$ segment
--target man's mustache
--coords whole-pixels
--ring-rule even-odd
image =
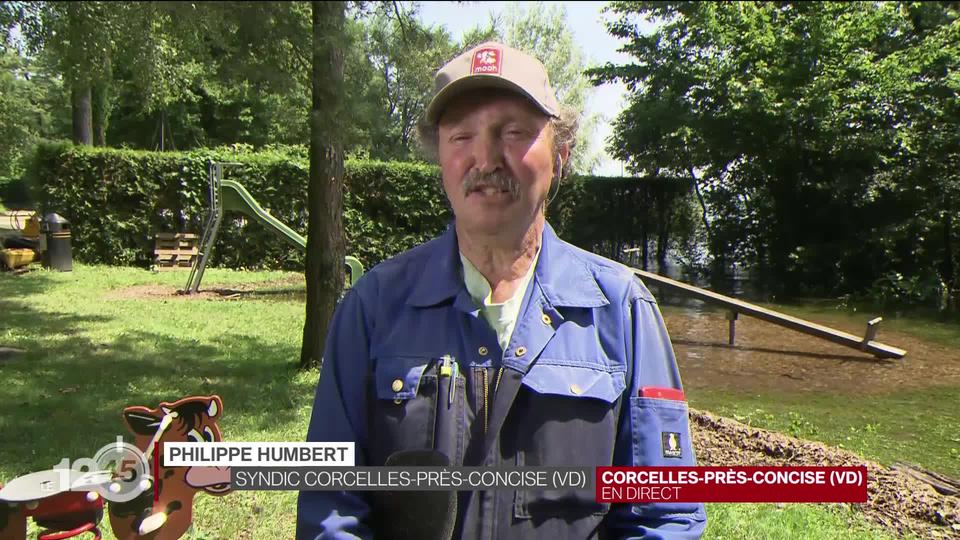
[[[504,172],[500,171],[489,173],[484,173],[474,170],[467,174],[464,179],[463,188],[464,197],[481,187],[493,187],[499,190],[509,192],[512,199],[517,200],[520,194],[520,188],[519,184],[514,177]]]

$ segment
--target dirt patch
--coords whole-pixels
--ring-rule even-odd
[[[234,300],[283,295],[301,296],[305,294],[304,286],[305,282],[303,277],[296,275],[279,279],[253,283],[203,286],[197,293],[187,295],[180,292],[181,286],[146,284],[111,290],[105,294],[104,298],[109,300],[138,299],[173,300],[189,301],[194,300]]]
[[[901,535],[912,532],[922,538],[960,538],[960,498],[940,494],[930,486],[903,473],[864,459],[850,452],[816,442],[801,440],[779,433],[751,427],[732,420],[692,409],[690,415],[692,438],[699,465],[708,466],[750,465],[803,466],[866,466],[868,470],[868,503],[855,505],[869,520]]]
[[[685,387],[691,388],[729,389],[744,392],[785,392],[830,391],[851,395],[879,394],[897,390],[923,388],[938,385],[960,385],[960,350],[923,341],[910,335],[881,329],[877,340],[909,351],[903,360],[885,360],[753,318],[741,316],[736,325],[736,346],[728,346],[728,322],[720,312],[701,312],[685,309],[664,312],[665,322],[672,338]],[[837,329],[861,336],[864,330],[841,326]]]

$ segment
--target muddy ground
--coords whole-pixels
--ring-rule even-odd
[[[881,360],[868,354],[742,315],[736,324],[736,343],[732,348],[728,344],[728,323],[722,312],[705,312],[689,309],[678,310],[664,309],[664,318],[673,342],[685,387],[692,391],[701,388],[721,389],[726,388],[744,393],[782,391],[790,393],[831,391],[853,396],[929,387],[935,385],[960,386],[960,347],[953,348],[921,340],[909,335],[883,329],[882,324],[876,340],[906,350],[908,355],[902,360]],[[837,329],[856,335],[863,335],[865,328],[854,328],[847,324],[834,325]],[[864,327],[869,316],[864,315]]]
[[[281,296],[288,296],[305,299],[305,279],[297,274],[286,278],[259,282],[240,284],[213,284],[201,286],[198,292],[188,295],[182,294],[180,290],[183,286],[161,285],[150,284],[126,287],[110,290],[105,296],[106,300],[131,299],[179,300],[187,301],[208,300],[227,300],[258,299]]]
[[[868,470],[868,503],[857,506],[869,520],[901,535],[911,532],[922,538],[960,538],[960,498],[940,494],[929,485],[901,472],[862,458],[850,452],[816,442],[801,440],[779,433],[751,427],[732,420],[692,409],[690,416],[692,436],[699,464],[708,466],[753,465],[827,466],[866,466]]]

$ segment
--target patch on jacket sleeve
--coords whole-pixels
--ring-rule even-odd
[[[682,458],[682,453],[680,441],[680,433],[676,432],[661,432],[661,440],[662,454],[664,458]]]

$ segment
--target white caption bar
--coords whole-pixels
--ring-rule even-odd
[[[170,442],[161,444],[165,466],[198,466],[221,467],[231,466],[254,467],[297,466],[341,467],[355,465],[355,444],[350,442],[202,442]]]

